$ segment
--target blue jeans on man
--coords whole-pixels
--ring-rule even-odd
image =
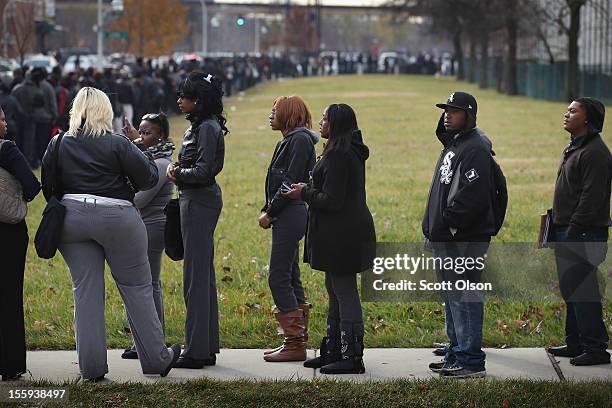
[[[448,365],[456,364],[467,370],[476,371],[484,371],[486,355],[482,349],[482,333],[484,314],[483,292],[475,290],[454,290],[452,291],[442,291],[441,296],[445,303],[445,314],[446,332],[450,342],[445,359]],[[455,259],[468,257],[473,258],[483,257],[489,247],[489,242],[474,242],[470,243],[433,243],[434,256],[444,259],[449,258]],[[458,280],[468,280],[475,283],[480,281],[482,271],[474,269],[460,273],[455,269],[449,269],[441,268],[436,270],[438,282],[449,281],[454,283]]]

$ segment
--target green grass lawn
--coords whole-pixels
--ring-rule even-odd
[[[420,226],[432,172],[441,147],[433,133],[441,111],[433,105],[446,99],[453,90],[465,90],[474,94],[479,103],[478,124],[493,140],[498,159],[508,178],[510,199],[505,229],[494,239],[498,242],[532,242],[536,239],[540,213],[550,207],[558,162],[568,139],[562,128],[562,117],[567,104],[537,101],[520,97],[508,97],[451,80],[419,76],[348,76],[329,78],[313,78],[269,83],[225,102],[231,134],[226,138],[226,166],[218,179],[224,194],[224,205],[216,235],[216,267],[220,307],[221,347],[244,348],[272,346],[279,342],[272,313],[272,301],[267,284],[267,269],[270,245],[270,231],[262,231],[257,224],[258,213],[263,204],[265,174],[274,146],[280,135],[268,129],[268,116],[272,102],[279,95],[299,94],[306,100],[317,123],[324,108],[332,102],[348,102],[355,110],[366,141],[371,150],[371,157],[367,162],[368,203],[375,219],[378,242],[421,242],[422,236]],[[28,347],[32,349],[74,349],[73,310],[70,275],[60,254],[51,260],[38,259],[31,244],[28,254],[25,284],[25,309]],[[364,303],[367,347],[428,347],[445,340],[443,305],[439,303],[382,303]],[[564,308],[561,302],[500,302],[487,303],[485,311],[484,346],[543,346],[562,342]],[[165,258],[162,274],[165,300],[167,342],[182,342],[184,317],[182,294],[182,264]],[[302,274],[309,301],[314,304],[310,345],[316,348],[323,334],[326,311],[326,295],[322,274],[303,265]],[[125,347],[132,341],[124,329],[123,305],[111,277],[107,273],[107,335],[109,347]],[[28,219],[30,235],[34,235],[45,200],[40,196],[31,204]],[[182,118],[174,118],[171,125],[174,140],[179,142],[188,123]],[[525,311],[532,318],[531,326],[515,327],[514,320],[521,319]],[[604,310],[606,326],[612,332],[612,307],[609,303]],[[538,322],[534,308],[538,308],[544,321],[535,331]],[[520,265],[509,265],[508,274]]]
[[[463,408],[486,407],[552,407],[556,408],[591,407],[596,408],[608,406],[612,393],[609,383],[604,381],[573,382],[569,381],[560,382],[524,380],[492,380],[448,381],[435,379],[424,381],[398,380],[381,383],[356,383],[329,380],[307,381],[267,381],[263,382],[239,381],[214,381],[203,379],[179,384],[166,382],[150,384],[68,384],[69,401],[21,404],[9,403],[7,407],[102,407],[219,407],[325,407],[329,408],[362,407],[448,407]],[[40,383],[37,385],[57,388],[58,384]]]

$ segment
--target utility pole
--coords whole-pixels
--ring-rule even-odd
[[[208,38],[207,34],[208,22],[208,18],[206,0],[200,0],[201,7],[201,11],[202,39],[202,53],[206,54],[208,47]]]
[[[259,17],[256,13],[254,16],[254,52],[256,53],[260,53],[260,29],[261,31],[260,25],[260,21]]]
[[[103,37],[104,33],[103,24],[103,7],[102,0],[97,0],[97,14],[98,19],[97,24],[97,53],[98,61],[102,61],[103,55]]]
[[[103,57],[104,51],[104,35],[105,31],[104,26],[104,21],[107,14],[114,12],[122,12],[124,8],[123,0],[111,0],[111,6],[109,10],[104,11],[103,6],[103,0],[97,0],[97,11],[98,15],[97,30],[97,53],[98,61],[101,62]]]

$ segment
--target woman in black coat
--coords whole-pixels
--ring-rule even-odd
[[[26,351],[23,302],[23,289],[26,254],[29,240],[25,219],[15,223],[0,222],[0,259],[2,259],[2,272],[0,276],[0,310],[3,316],[0,320],[0,372],[3,381],[17,380],[26,370]],[[3,140],[7,132],[7,125],[4,112],[0,108],[0,167],[12,175],[21,184],[24,200],[31,201],[40,192],[40,183],[32,172],[26,159],[13,141]]]
[[[332,374],[361,373],[365,371],[363,363],[363,344],[364,326],[356,278],[357,274],[372,267],[376,240],[373,219],[366,203],[365,180],[365,163],[370,153],[363,141],[353,109],[345,104],[332,104],[325,111],[320,123],[321,136],[328,140],[321,157],[313,169],[312,178],[309,184],[295,184],[287,196],[302,199],[309,205],[309,217],[305,248],[305,261],[314,269],[324,271],[326,287],[329,297],[329,308],[327,322],[327,336],[322,340],[320,357],[304,362],[305,367],[321,368],[321,373]]]

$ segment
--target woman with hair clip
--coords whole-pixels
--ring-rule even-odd
[[[310,304],[306,304],[305,293],[300,279],[299,258],[299,242],[306,232],[307,212],[305,203],[301,200],[290,200],[281,193],[290,190],[291,184],[307,181],[315,162],[315,144],[318,140],[318,136],[310,130],[311,124],[311,115],[304,101],[298,96],[284,96],[276,99],[269,117],[271,129],[280,131],[283,137],[277,144],[267,173],[265,185],[266,204],[262,208],[258,224],[265,229],[272,228],[272,245],[270,257],[269,284],[277,309],[275,315],[284,334],[283,344],[275,349],[264,352],[264,360],[270,362],[301,361],[306,360],[306,347]]]
[[[167,169],[167,177],[176,183],[179,191],[180,216],[184,250],[183,279],[186,310],[185,335],[185,350],[174,367],[196,369],[216,364],[216,355],[219,351],[219,333],[218,308],[214,262],[214,233],[222,207],[222,192],[215,178],[223,168],[225,151],[224,138],[228,131],[223,113],[222,92],[222,81],[212,75],[194,71],[180,84],[177,102],[181,111],[186,114],[186,119],[192,124],[184,135],[178,163],[169,165]]]
[[[69,131],[52,139],[43,158],[41,177],[44,197],[48,200],[55,194],[66,209],[59,249],[70,270],[73,286],[76,341],[80,372],[84,380],[100,381],[108,371],[104,312],[105,300],[104,262],[108,263],[126,309],[143,373],[167,375],[180,355],[181,349],[178,343],[166,348],[163,330],[155,308],[146,243],[147,231],[134,202],[135,191],[151,189],[158,183],[158,171],[152,156],[143,152],[145,145],[136,145],[124,136],[112,133],[113,112],[110,101],[104,92],[90,87],[84,87],[75,96],[70,113]],[[54,158],[58,141],[58,174],[54,174]],[[60,191],[54,191],[54,178],[59,178]]]
[[[164,329],[164,315],[163,296],[160,277],[164,247],[164,233],[166,216],[164,210],[173,195],[174,185],[166,176],[166,169],[171,163],[171,157],[175,148],[174,144],[169,139],[169,122],[166,115],[162,112],[145,114],[142,118],[137,131],[125,116],[123,131],[125,135],[135,143],[141,143],[146,147],[146,151],[154,158],[159,178],[157,184],[151,189],[144,191],[139,191],[134,198],[134,204],[139,210],[147,231],[148,253],[152,281],[155,310]],[[135,343],[131,346],[127,348],[121,356],[125,359],[138,359]]]
[[[320,356],[305,362],[304,367],[319,368],[323,374],[360,374],[365,372],[363,361],[363,348],[364,326],[356,278],[356,274],[371,268],[373,264],[376,240],[373,220],[366,202],[365,179],[365,162],[369,156],[369,149],[364,145],[353,108],[345,104],[332,104],[326,109],[320,123],[321,137],[328,139],[321,158],[314,167],[311,182],[294,184],[290,192],[284,194],[288,198],[305,200],[309,207],[309,218],[305,249],[305,260],[314,269],[324,271],[326,288],[329,296],[329,308],[327,322],[327,335],[321,343]]]

